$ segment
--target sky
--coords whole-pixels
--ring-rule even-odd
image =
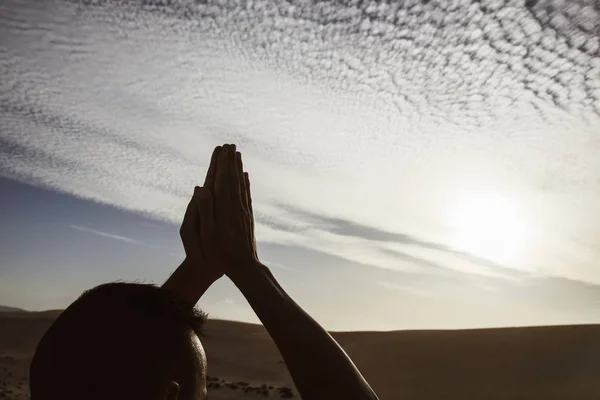
[[[185,257],[177,232],[194,186],[202,183],[213,147],[223,143],[237,143],[252,181],[259,256],[291,295],[326,328],[336,330],[438,329],[600,322],[600,10],[594,1],[475,1],[457,0],[385,2],[333,1],[127,1],[5,0],[0,7],[0,304],[34,310],[64,308],[86,288],[115,279],[162,283]],[[251,309],[230,282],[222,278],[198,304],[213,317],[258,322]]]

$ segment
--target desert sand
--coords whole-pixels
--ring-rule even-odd
[[[459,330],[369,332],[333,332],[334,336],[353,359],[381,399],[462,399],[535,399],[546,400],[559,399],[598,400],[600,396],[600,325]],[[219,388],[210,387],[209,392],[212,400],[281,398],[279,387],[291,387],[295,398],[299,398],[284,364],[275,346],[262,326],[219,320],[209,320],[203,340],[209,363],[208,374],[213,385],[219,383]],[[0,313],[0,399],[28,399],[28,366],[37,342],[60,311],[30,312],[9,309]],[[253,390],[244,393],[244,387],[260,388],[268,397]]]

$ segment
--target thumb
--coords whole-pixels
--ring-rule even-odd
[[[188,205],[180,228],[180,236],[182,239],[186,254],[190,254],[189,251],[194,249],[189,249],[190,241],[191,239],[193,241],[194,236],[199,237],[200,233],[199,224],[199,215],[196,203],[193,196]]]
[[[203,187],[196,188],[195,198],[200,219],[200,232],[202,241],[205,248],[205,253],[213,250],[217,236],[216,224],[215,220],[213,195],[209,188]]]

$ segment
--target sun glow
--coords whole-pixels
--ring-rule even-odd
[[[528,244],[530,237],[530,228],[520,209],[518,203],[514,198],[493,192],[472,192],[464,194],[455,205],[450,214],[450,225],[452,229],[452,242],[457,249],[467,252],[479,257],[485,258],[498,263],[511,264],[519,260]]]

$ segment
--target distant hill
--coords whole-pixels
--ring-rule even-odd
[[[6,306],[0,305],[0,312],[25,312],[27,311],[19,308]]]
[[[369,332],[331,332],[351,357],[382,400],[393,400],[401,398],[424,400],[457,400],[474,399],[497,400],[600,400],[600,325],[573,325],[567,326],[529,327],[490,329]],[[202,341],[208,356],[208,375],[230,382],[244,381],[256,386],[264,384],[293,387],[293,383],[276,347],[264,328],[258,325],[211,319],[207,324]],[[3,365],[16,377],[26,383],[28,364],[38,341],[61,310],[41,312],[0,313],[0,355],[4,354],[5,362],[0,358],[0,381]],[[253,395],[222,389],[209,389],[210,397],[216,400],[258,399]]]

